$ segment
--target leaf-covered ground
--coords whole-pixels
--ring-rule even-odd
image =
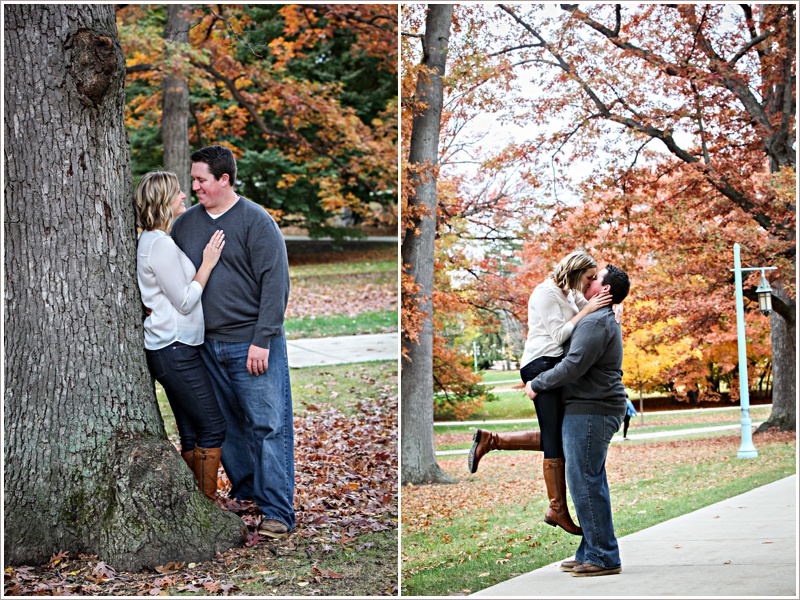
[[[287,244],[290,269],[294,267],[313,265],[331,265],[347,263],[361,263],[397,260],[398,254],[398,246],[388,243],[366,243],[359,244],[348,244],[354,248],[334,250],[324,244],[318,245],[322,250],[316,251],[310,243],[301,244],[303,250],[293,249],[292,245]]]
[[[376,312],[397,309],[398,283],[396,266],[397,262],[397,247],[390,244],[379,244],[373,249],[357,249],[353,250],[290,254],[290,269],[292,276],[290,301],[287,311],[287,318],[314,317],[332,315],[346,315],[351,317],[368,312]]]
[[[295,419],[296,451],[296,498],[297,524],[293,535],[278,541],[257,534],[261,516],[255,509],[224,500],[226,508],[238,513],[249,527],[246,545],[217,556],[213,561],[200,564],[165,564],[152,573],[119,573],[95,556],[71,555],[67,549],[53,557],[48,565],[8,567],[5,572],[4,595],[156,595],[182,593],[228,595],[396,595],[397,586],[397,390],[382,385],[369,401],[360,400],[348,406],[347,415],[335,408],[309,409]],[[229,484],[220,469],[220,487],[225,494]]]
[[[376,312],[397,309],[397,273],[379,273],[363,273],[341,274],[334,277],[319,276],[304,278],[292,281],[291,299],[286,314],[287,318],[314,317],[333,315],[345,315],[351,317],[367,312]]]
[[[457,485],[403,487],[403,527],[408,533],[429,526],[433,512],[436,520],[458,520],[465,514],[465,510],[493,510],[510,502],[525,502],[532,496],[545,496],[545,488],[541,473],[542,454],[538,452],[524,452],[512,453],[496,452],[486,456],[475,475],[468,474],[466,455],[450,460],[438,460],[439,464],[449,475],[460,480]],[[609,448],[607,472],[610,489],[634,481],[650,479],[662,468],[666,459],[673,466],[685,464],[689,465],[717,454],[720,461],[731,461],[731,465],[736,466],[736,451],[740,441],[734,436],[717,437],[629,444],[612,444]],[[795,432],[779,432],[776,428],[755,437],[755,444],[778,441],[795,446]],[[713,479],[703,482],[704,487],[716,485]],[[731,476],[729,471],[720,472],[720,477]]]

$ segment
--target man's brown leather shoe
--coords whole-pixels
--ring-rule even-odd
[[[606,568],[588,563],[584,563],[573,568],[571,572],[571,576],[576,577],[587,577],[609,575],[617,574],[621,573],[622,569],[621,567],[606,569]]]
[[[258,533],[272,538],[280,538],[285,537],[288,533],[288,527],[283,523],[274,519],[265,519],[261,524]]]
[[[572,571],[573,569],[581,564],[577,560],[571,559],[567,559],[569,560],[565,560],[560,564],[559,569],[566,572]]]

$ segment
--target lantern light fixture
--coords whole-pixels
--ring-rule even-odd
[[[759,309],[761,313],[767,316],[772,312],[772,305],[771,300],[772,290],[765,276],[764,270],[762,270],[762,277],[756,292],[758,297]]]

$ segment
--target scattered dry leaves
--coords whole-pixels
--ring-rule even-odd
[[[230,550],[211,561],[199,564],[170,562],[155,568],[155,572],[120,573],[95,556],[60,551],[52,555],[48,564],[37,567],[23,566],[6,568],[4,574],[4,595],[64,595],[155,596],[173,593],[232,595],[241,591],[239,585],[256,581],[276,587],[289,583],[303,591],[312,579],[317,587],[322,581],[342,579],[343,574],[313,565],[306,580],[267,566],[275,557],[288,557],[301,553],[306,558],[329,553],[338,548],[364,550],[375,544],[357,540],[361,534],[396,529],[398,516],[397,463],[397,404],[396,389],[390,393],[383,389],[371,402],[355,402],[351,416],[346,416],[334,409],[309,411],[295,418],[296,460],[296,528],[292,536],[276,541],[257,534],[262,517],[260,510],[251,503],[238,502],[227,497],[230,484],[221,468],[219,474],[220,506],[241,516],[249,531],[246,547]]]
[[[287,318],[315,317],[333,315],[345,315],[353,317],[366,312],[376,312],[397,309],[397,279],[390,274],[378,273],[343,274],[332,277],[309,277],[292,281],[292,295],[286,314]]]

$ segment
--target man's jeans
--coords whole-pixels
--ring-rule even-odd
[[[564,418],[562,428],[563,445],[565,454],[567,483],[583,535],[575,557],[579,563],[588,563],[609,569],[621,566],[618,545],[613,526],[610,496],[606,474],[605,464],[609,444],[614,434],[619,430],[623,415],[567,414]]]
[[[294,446],[292,400],[285,337],[281,336],[271,339],[267,371],[259,376],[253,376],[248,372],[246,364],[250,343],[223,342],[207,338],[200,354],[209,372],[220,407],[227,423],[227,433],[222,449],[222,462],[232,486],[231,496],[241,500],[253,500],[262,509],[265,519],[276,519],[292,530],[296,521],[293,508],[294,486]]]

